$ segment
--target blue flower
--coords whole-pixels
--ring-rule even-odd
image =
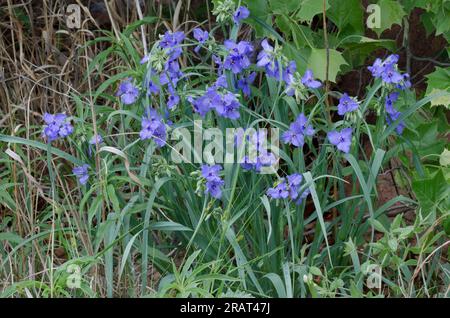
[[[54,114],[45,113],[43,117],[45,124],[43,128],[42,136],[50,142],[51,142],[59,138],[64,138],[73,133],[73,127],[67,119],[67,115],[63,113],[59,113],[52,115]]]
[[[233,20],[236,25],[240,23],[242,20],[248,18],[250,11],[244,6],[240,6],[235,12],[233,15]]]
[[[202,44],[206,42],[209,36],[209,34],[208,32],[203,30],[200,28],[195,28],[193,31],[193,35],[195,39],[200,43],[198,44]],[[197,54],[198,53],[201,47],[200,45],[197,45],[194,50]]]
[[[387,57],[384,61],[378,58],[375,60],[373,65],[368,67],[368,70],[373,74],[371,75],[377,78],[381,77],[387,67],[388,68],[393,67],[398,61],[399,57],[398,55],[392,54]]]
[[[223,168],[219,165],[207,165],[205,164],[201,166],[201,173],[203,177],[204,178],[208,181],[212,181],[220,179],[220,178],[219,174],[222,169]]]
[[[131,83],[131,79],[127,79],[120,83],[116,96],[120,96],[122,104],[128,105],[133,104],[137,99],[139,95],[139,89]]]
[[[182,31],[174,32],[174,33],[167,31],[162,37],[158,45],[162,48],[167,49],[167,53],[169,57],[169,61],[175,60],[176,59],[181,55],[182,51],[181,47],[178,46],[184,41],[185,35]]]
[[[392,112],[387,114],[386,117],[386,121],[388,125],[390,125],[394,123],[401,115],[401,112],[393,110],[395,111]],[[403,121],[400,121],[396,128],[395,127],[396,132],[400,135],[402,134],[405,127],[405,125]]]
[[[330,131],[327,136],[330,142],[337,147],[337,149],[345,153],[349,153],[352,139],[352,128],[345,128],[340,131]]]
[[[224,181],[220,179],[221,180],[208,181],[205,183],[206,187],[205,193],[209,193],[212,196],[217,199],[220,199],[222,195],[222,186],[224,185]]]
[[[239,118],[240,116],[239,110],[240,104],[235,95],[229,92],[222,96],[218,95],[214,96],[213,102],[215,109],[220,116],[234,120]]]
[[[89,142],[90,145],[100,144],[103,143],[103,139],[101,135],[93,135]]]
[[[220,178],[219,173],[222,169],[223,168],[219,165],[202,165],[201,169],[201,173],[203,177],[206,181],[205,186],[206,184],[206,188],[205,193],[208,193],[212,196],[217,199],[221,199],[220,198],[222,194],[222,187],[224,183],[224,181]]]
[[[322,84],[321,85],[320,81],[314,79],[314,76],[312,70],[308,69],[307,69],[304,75],[301,80],[303,85],[308,88],[317,89],[315,88],[320,88]]]
[[[88,170],[89,166],[88,164],[84,164],[81,166],[74,167],[72,171],[73,173],[77,178],[80,183],[80,184],[85,185],[87,182],[89,178]]]
[[[217,99],[218,95],[220,99],[220,97],[215,88],[208,88],[208,89],[204,95],[195,99],[194,98],[190,96],[188,97],[188,101],[192,104],[194,111],[200,115],[202,117],[204,117],[208,112],[214,108],[214,106],[213,101]]]
[[[284,71],[283,72],[283,79],[287,86],[288,86],[292,83],[294,79],[294,75],[297,69],[295,61],[290,61],[288,64],[288,65]]]
[[[274,58],[274,48],[268,43],[267,39],[264,39],[261,43],[263,50],[259,52],[258,56],[257,57],[257,66],[261,67],[265,67],[269,64],[273,62]]]
[[[338,115],[343,116],[347,113],[357,110],[359,106],[359,104],[352,98],[346,93],[344,93],[341,97],[339,101],[339,103],[337,107],[338,109]]]
[[[395,69],[393,65],[388,66],[390,67],[385,67],[384,70],[381,75],[383,82],[387,83],[388,84],[400,84],[403,80],[403,76],[397,71]]]
[[[253,83],[256,77],[256,73],[254,72],[253,72],[247,77],[242,77],[242,78],[238,80],[237,86],[240,90],[241,89],[245,96],[249,96],[251,93],[250,85]]]
[[[301,203],[303,199],[307,197],[310,193],[308,189],[300,193],[301,184],[303,180],[302,174],[295,173],[287,176],[286,180],[284,178],[279,181],[278,185],[273,188],[269,188],[267,191],[267,195],[273,199],[284,199],[288,198],[295,201],[297,205]]]
[[[171,94],[168,99],[167,106],[170,110],[174,108],[179,103],[180,99],[180,97],[179,96],[175,94]]]
[[[288,188],[285,181],[283,179],[283,181],[273,188],[269,188],[267,191],[267,195],[273,199],[284,199],[288,198],[289,194]]]
[[[399,94],[398,92],[393,92],[386,96],[385,102],[386,116],[386,121],[388,125],[390,125],[394,122],[400,117],[401,113],[394,108],[394,103],[397,101]],[[396,132],[400,135],[402,134],[405,127],[405,125],[403,121],[402,120],[396,128]]]
[[[149,109],[147,116],[142,117],[142,122],[141,124],[142,128],[139,134],[141,140],[152,139],[154,140],[156,144],[160,147],[164,146],[166,143],[166,129],[165,125],[160,116],[155,109]]]
[[[286,144],[291,144],[296,147],[302,147],[304,144],[304,135],[311,136],[315,133],[312,125],[308,125],[308,119],[302,112],[290,126],[288,130],[282,134],[282,142]]]
[[[231,40],[226,40],[224,43],[225,47],[229,50],[229,53],[225,60],[223,65],[224,69],[231,70],[235,74],[239,73],[243,70],[248,68],[251,65],[249,57],[253,50],[253,46],[249,42],[245,41],[241,41],[237,44]]]

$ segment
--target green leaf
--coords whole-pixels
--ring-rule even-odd
[[[307,63],[308,67],[312,69],[315,77],[323,81],[326,79],[326,64],[327,60],[326,55],[326,49],[313,49]],[[329,49],[329,80],[336,83],[336,77],[340,69],[344,65],[349,65],[343,57],[341,53],[333,49]]]
[[[442,170],[438,170],[434,175],[424,178],[413,180],[412,184],[412,188],[420,205],[425,216],[435,211],[437,206],[444,200],[450,196],[450,187],[448,183],[445,179]]]
[[[360,0],[328,0],[331,8],[327,12],[327,16],[341,31],[348,28],[352,29],[353,33],[363,34],[364,30],[363,17],[363,7]],[[322,1],[315,1],[319,3]]]
[[[437,94],[443,92],[450,92],[450,67],[444,68],[436,67],[436,70],[432,73],[426,76],[428,78],[427,83],[428,84],[427,89],[427,95]],[[431,106],[436,106],[441,105],[446,106],[448,109],[450,105],[450,95],[445,95],[438,97],[431,99]]]
[[[445,150],[441,153],[439,161],[440,165],[444,167],[449,166],[450,166],[450,151],[446,149],[443,149]]]
[[[383,31],[391,28],[393,24],[397,24],[402,25],[402,19],[406,14],[403,7],[399,1],[389,0],[378,0],[378,4],[380,7],[380,16],[381,14],[380,28],[375,28],[374,31],[380,36]]]
[[[270,7],[274,13],[286,13],[286,14],[296,10],[299,6],[299,1],[297,0],[270,0]]]
[[[301,2],[301,6],[299,11],[296,16],[300,21],[305,22],[311,23],[312,20],[315,15],[323,12],[323,2],[318,0],[304,0],[302,1]],[[326,2],[326,11],[330,6],[328,0]]]

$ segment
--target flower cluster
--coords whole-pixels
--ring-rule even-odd
[[[156,144],[160,147],[164,146],[166,143],[166,127],[161,117],[154,108],[152,108],[147,111],[147,113],[142,119],[142,128],[139,134],[141,140],[150,139],[150,138],[154,140]]]
[[[296,204],[301,204],[304,199],[309,195],[309,188],[300,193],[300,190],[303,179],[302,175],[297,173],[293,174],[288,176],[278,181],[274,187],[267,190],[267,195],[273,199],[286,199],[288,198],[295,201]]]
[[[225,48],[228,50],[228,54],[223,64],[223,68],[227,70],[231,70],[235,74],[241,73],[243,70],[247,69],[250,65],[250,56],[254,49],[250,43],[246,41],[241,41],[237,43],[231,40],[226,40],[224,43]]]
[[[240,116],[239,110],[240,104],[238,100],[235,95],[227,91],[223,94],[219,92],[217,86],[214,86],[207,89],[204,95],[197,98],[194,98],[191,96],[188,97],[188,101],[193,105],[193,110],[203,117],[211,110],[215,110],[220,116],[234,120],[239,118]]]
[[[400,89],[404,89],[408,88],[412,85],[409,80],[409,73],[401,74],[398,70],[397,61],[398,63],[399,56],[395,54],[391,54],[384,60],[377,58],[372,66],[367,67],[375,78],[381,78],[385,84],[391,84]]]
[[[54,114],[45,113],[43,117],[45,124],[43,128],[42,136],[50,142],[51,142],[59,138],[64,138],[68,136],[73,133],[73,126],[72,126],[64,113],[60,113]]]
[[[289,130],[283,133],[282,138],[282,142],[286,144],[290,144],[296,147],[303,147],[305,140],[305,136],[311,136],[314,134],[314,130],[312,126],[308,124],[308,118],[301,112],[294,122],[290,124]]]
[[[219,175],[219,173],[223,168],[219,165],[202,165],[201,170],[202,177],[205,179],[206,183],[205,182],[206,188],[205,193],[209,193],[213,198],[220,199],[222,195],[222,189],[224,182]]]

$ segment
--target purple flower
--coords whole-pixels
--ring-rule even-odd
[[[388,66],[390,67],[385,67],[383,72],[381,75],[383,82],[387,83],[388,84],[400,84],[403,80],[403,76],[397,71],[395,69],[393,65]]]
[[[394,104],[396,100],[397,101],[399,94],[398,92],[393,92],[386,96],[385,102],[386,116],[386,121],[388,125],[390,125],[394,122],[400,117],[401,113],[402,112],[400,112],[394,108]],[[396,128],[396,132],[400,135],[401,135],[405,127],[405,125],[403,121],[402,120]]]
[[[245,41],[241,41],[237,44],[231,40],[226,40],[224,43],[225,47],[229,50],[229,53],[225,60],[223,65],[224,69],[231,70],[234,74],[238,74],[243,70],[249,67],[251,63],[249,57],[253,50],[253,46],[249,42]]]
[[[181,44],[185,37],[184,33],[181,31],[175,32],[173,33],[167,30],[161,39],[159,46],[162,48],[172,48],[180,44]]]
[[[368,70],[373,74],[371,75],[377,78],[381,77],[385,70],[385,69],[395,65],[398,61],[399,57],[398,55],[392,54],[387,57],[384,61],[378,58],[375,60],[373,65],[368,67]]]
[[[224,185],[224,181],[220,179],[221,180],[207,181],[206,184],[205,183],[206,187],[205,193],[208,193],[213,197],[217,199],[220,199],[222,195],[222,186]]]
[[[201,44],[205,43],[209,36],[209,35],[208,31],[205,31],[200,28],[195,28],[193,31],[193,35],[196,40]],[[194,50],[197,54],[198,53],[201,47],[200,45],[197,45]]]
[[[398,92],[392,92],[392,93],[385,97],[385,104],[386,112],[389,114],[395,113],[396,111],[393,106],[393,104],[397,101],[399,94]]]
[[[171,61],[176,59],[181,55],[182,51],[181,47],[178,46],[183,42],[183,41],[185,37],[184,33],[182,31],[174,32],[174,33],[167,31],[161,39],[159,45],[162,48],[167,49],[167,53],[169,56],[169,60]]]
[[[150,109],[147,115],[142,118],[142,122],[141,124],[142,128],[139,134],[141,140],[152,139],[154,140],[156,144],[160,147],[164,146],[166,143],[166,128],[164,123],[160,115],[154,109]]]
[[[203,177],[206,181],[206,188],[205,193],[209,193],[212,196],[217,199],[221,199],[220,198],[222,194],[222,187],[224,183],[224,181],[220,178],[219,173],[222,169],[223,168],[219,165],[202,165],[201,170],[202,175]]]
[[[327,134],[329,141],[334,145],[340,150],[345,153],[349,153],[352,139],[352,128],[345,128],[340,131],[332,131]]]
[[[59,138],[64,138],[73,133],[73,127],[67,119],[67,115],[63,113],[59,113],[52,115],[54,114],[45,113],[43,117],[45,124],[43,128],[42,136],[50,142],[51,142]]]
[[[269,188],[267,191],[267,195],[273,199],[285,199],[289,196],[289,192],[285,181],[283,179],[283,181],[273,188]]]
[[[283,133],[282,138],[283,143],[287,144],[291,144],[296,147],[302,147],[304,144],[304,135],[311,136],[315,133],[312,125],[308,125],[308,119],[302,112],[294,122],[290,124],[289,130]]]
[[[320,81],[314,79],[314,76],[312,70],[308,69],[307,69],[304,75],[301,80],[303,85],[307,87],[307,88],[311,88],[315,89],[316,88],[320,88],[322,84],[321,85]]]
[[[84,164],[81,166],[74,167],[72,171],[73,173],[77,178],[80,183],[80,184],[85,185],[87,182],[89,178],[88,170],[89,166],[88,164]]]
[[[215,89],[216,88],[208,88],[208,89],[204,95],[195,99],[192,97],[188,97],[188,101],[193,105],[194,111],[198,113],[201,117],[204,117],[209,111],[215,107],[213,103],[218,97],[220,100],[220,96]]]
[[[238,24],[244,19],[248,18],[248,17],[250,13],[248,9],[244,6],[240,6],[235,12],[233,15],[233,20],[236,25]]]
[[[103,143],[103,139],[101,135],[93,135],[89,142],[90,145],[94,145]]]
[[[148,82],[148,88],[147,93],[148,95],[155,94],[155,95],[159,94],[160,88],[160,87],[151,80],[149,81]]]
[[[303,199],[309,195],[309,190],[307,189],[300,193],[300,190],[303,179],[302,175],[298,173],[293,173],[295,174],[288,175],[286,179],[281,179],[281,181],[275,188],[270,188],[266,191],[268,196],[274,199],[284,199],[288,198],[295,201],[297,205],[301,203]]]
[[[216,95],[213,100],[213,103],[218,114],[223,117],[232,119],[233,120],[238,119],[240,116],[239,110],[240,104],[235,95],[229,92],[222,96],[218,95]]]
[[[219,76],[216,81],[213,85],[214,88],[220,88],[218,87],[227,88],[228,86],[227,79],[225,74],[223,74]]]
[[[139,89],[131,83],[131,79],[129,78],[120,83],[116,96],[120,96],[122,104],[128,105],[133,104],[137,99],[139,95]]]
[[[223,168],[219,165],[209,165],[203,164],[201,167],[201,173],[203,177],[204,178],[208,181],[212,181],[220,179],[219,173],[222,169]]]
[[[242,77],[242,78],[238,80],[237,86],[240,90],[241,89],[245,96],[249,96],[251,93],[250,85],[253,83],[256,77],[256,73],[254,72],[253,72],[247,77]]]
[[[179,102],[180,101],[180,97],[176,94],[170,94],[168,98],[167,106],[170,110],[174,108]]]
[[[401,112],[395,110],[391,113],[388,113],[386,116],[386,121],[388,125],[390,125],[394,123],[401,115]],[[395,127],[396,132],[400,135],[402,134],[405,127],[405,125],[403,121],[400,121],[396,128]]]
[[[338,115],[343,116],[347,113],[357,110],[359,106],[359,104],[352,98],[346,93],[344,93],[341,97],[339,101],[339,103],[337,107],[338,109]]]
[[[284,71],[283,72],[283,79],[285,82],[288,87],[293,81],[294,77],[294,73],[295,73],[297,69],[295,61],[290,61],[288,65]]]
[[[263,50],[259,52],[258,56],[257,57],[257,66],[262,67],[264,67],[273,61],[274,57],[273,59],[274,48],[268,43],[267,39],[264,39],[261,43]]]
[[[140,60],[140,64],[144,64],[148,62],[150,57],[150,55],[144,55],[142,59]]]

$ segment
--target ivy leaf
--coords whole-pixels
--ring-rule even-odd
[[[420,205],[425,216],[436,211],[437,206],[442,203],[442,209],[447,209],[448,198],[450,195],[450,187],[444,177],[442,170],[438,170],[435,174],[426,178],[415,179],[412,183],[412,188]]]
[[[393,24],[397,24],[402,25],[402,19],[406,14],[403,7],[399,1],[389,0],[378,0],[378,4],[380,8],[380,28],[374,28],[374,32],[375,31],[379,37],[383,31],[391,28]]]
[[[428,85],[426,94],[431,95],[443,92],[450,92],[450,68],[444,68],[436,67],[436,70],[432,73],[426,76],[428,78],[427,83]],[[435,106],[442,105],[449,108],[450,104],[450,95],[445,95],[440,97],[431,99],[431,106]]]
[[[286,14],[296,10],[299,6],[299,1],[297,0],[270,0],[270,6],[273,12],[276,13],[286,13]]]
[[[326,49],[321,49],[313,48],[307,63],[308,67],[312,69],[315,77],[323,81],[326,79]],[[329,80],[336,83],[336,77],[342,66],[348,65],[347,61],[343,58],[342,53],[333,49],[329,49]]]
[[[314,16],[318,14],[323,12],[323,2],[318,0],[302,0],[300,9],[296,17],[302,22],[312,23],[311,22]],[[326,2],[326,11],[330,6],[328,0]]]
[[[364,30],[363,19],[363,8],[360,0],[329,0],[330,5],[331,9],[327,11],[327,16],[339,29],[341,31],[348,28],[353,30],[352,34],[358,33],[359,34],[363,34]]]

